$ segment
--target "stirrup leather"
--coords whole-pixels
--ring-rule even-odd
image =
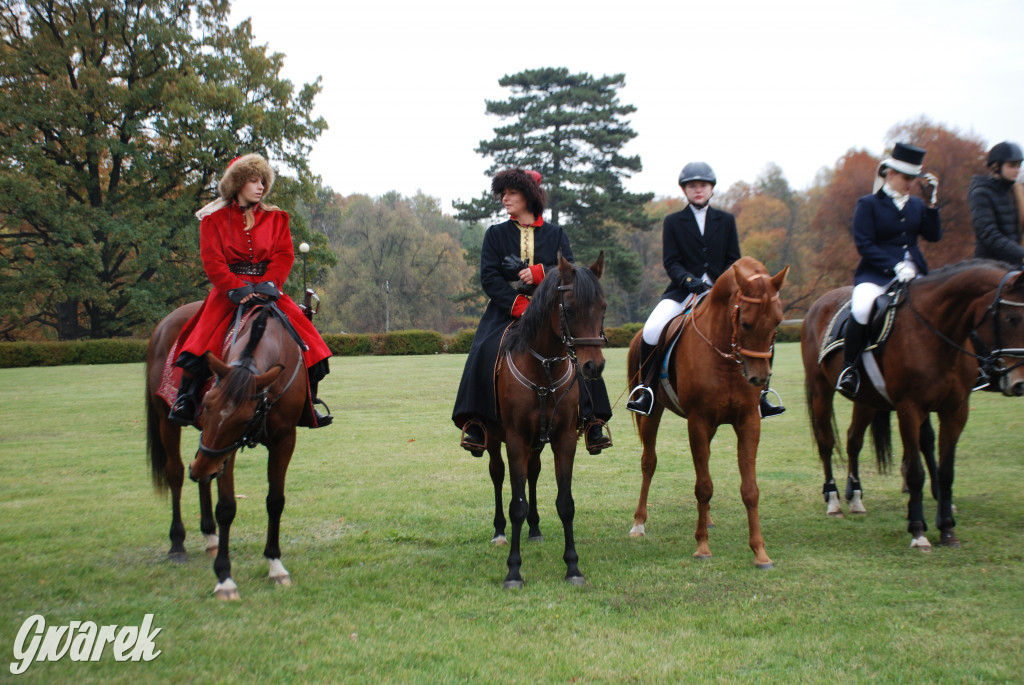
[[[641,384],[634,388],[627,399],[626,407],[629,411],[646,416],[649,416],[653,409],[654,401],[654,395],[653,391],[650,387]],[[649,408],[645,411],[641,409],[641,404],[645,398],[649,399]]]

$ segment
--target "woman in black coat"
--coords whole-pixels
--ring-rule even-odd
[[[501,200],[510,217],[508,221],[490,226],[485,234],[481,251],[480,280],[489,301],[478,327],[465,365],[452,416],[453,422],[463,430],[461,445],[475,456],[481,456],[486,446],[485,421],[499,419],[494,383],[495,367],[501,340],[508,326],[520,317],[529,304],[529,295],[549,270],[557,268],[559,252],[570,262],[574,259],[568,236],[561,227],[545,221],[542,216],[546,202],[546,193],[540,186],[540,173],[516,168],[502,171],[493,178],[491,192]],[[612,444],[604,433],[603,426],[611,417],[611,407],[603,380],[584,381],[580,398],[580,411],[586,425],[585,435],[587,450],[594,455]]]
[[[968,201],[975,234],[975,257],[1000,260],[1019,267],[1024,261],[1024,248],[1021,244],[1022,237],[1020,215],[1023,208],[1018,207],[1013,192],[1013,186],[1020,172],[1023,154],[1019,145],[1009,142],[1001,142],[992,147],[987,157],[988,175],[977,175],[972,178],[968,194]]]

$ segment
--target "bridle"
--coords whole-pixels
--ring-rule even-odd
[[[761,351],[746,349],[740,344],[738,334],[740,326],[740,306],[742,302],[757,304],[769,304],[780,299],[778,291],[767,298],[763,295],[759,297],[746,296],[740,291],[734,304],[731,319],[731,334],[729,351],[723,351],[700,330],[697,325],[696,310],[692,316],[693,328],[708,345],[723,358],[733,361],[739,365],[743,364],[743,357],[751,357],[759,359],[770,359],[774,353],[774,343],[777,333],[777,329],[774,331],[767,351]],[[770,278],[765,274],[754,274],[747,279],[751,282],[761,278]]]
[[[1001,347],[1000,339],[1000,306],[1013,307],[1024,307],[1024,303],[1004,299],[1002,294],[1007,282],[1023,272],[1013,269],[1003,276],[997,288],[993,301],[986,309],[976,324],[972,327],[969,336],[976,352],[971,352],[953,341],[926,321],[914,307],[909,297],[907,299],[908,305],[918,321],[943,341],[960,352],[978,360],[980,371],[992,381],[1003,377],[1024,364],[1024,348]],[[980,338],[978,330],[990,316],[992,320],[994,348],[990,348]],[[1002,357],[1014,357],[1021,360],[1007,368],[1002,361]]]
[[[529,346],[528,351],[541,365],[545,372],[547,385],[539,385],[531,381],[515,365],[510,352],[506,351],[505,362],[514,378],[521,384],[537,394],[540,404],[541,424],[539,440],[541,445],[550,443],[551,423],[548,418],[547,401],[549,396],[554,396],[555,400],[551,410],[552,417],[558,404],[566,395],[557,396],[557,391],[571,383],[580,382],[579,364],[576,352],[576,346],[605,346],[607,341],[602,320],[599,338],[580,338],[572,336],[565,305],[565,293],[572,290],[573,285],[559,285],[557,289],[560,299],[558,303],[560,339],[567,353],[563,356],[545,357]],[[557,381],[553,377],[553,367],[567,361],[569,362],[563,375]]]

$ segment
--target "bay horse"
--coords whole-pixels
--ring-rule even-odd
[[[297,428],[307,397],[307,376],[301,348],[278,316],[270,315],[275,306],[269,303],[250,309],[241,319],[223,361],[210,352],[206,360],[215,377],[214,386],[204,395],[198,421],[201,433],[197,452],[188,469],[190,478],[199,484],[201,529],[207,540],[207,551],[217,550],[213,568],[218,580],[214,595],[223,600],[239,599],[237,584],[232,580],[229,553],[230,528],[236,512],[233,470],[237,450],[262,444],[268,448],[267,538],[264,554],[269,564],[269,578],[279,585],[291,585],[290,576],[280,560],[279,526],[285,502],[284,489],[286,472],[294,450]],[[170,352],[181,328],[198,309],[198,301],[177,309],[160,322],[148,343],[146,372],[147,448],[153,482],[157,490],[172,492],[172,511],[170,559],[182,562],[188,557],[184,546],[185,530],[180,513],[184,468],[180,452],[181,427],[168,419],[169,405],[165,372]],[[211,480],[217,480],[218,501],[214,510],[211,499]]]
[[[884,384],[881,393],[865,372],[854,400],[853,417],[847,435],[847,452],[853,465],[863,442],[863,434],[868,425],[888,427],[890,411],[896,410],[903,445],[902,468],[909,497],[907,518],[912,547],[928,552],[931,548],[924,519],[922,490],[925,475],[921,460],[922,436],[933,434],[927,419],[931,411],[939,418],[938,463],[932,475],[932,491],[937,501],[936,525],[941,545],[958,547],[952,499],[956,445],[969,417],[969,397],[980,369],[1007,396],[1024,396],[1024,279],[1022,273],[1002,263],[985,260],[971,260],[948,266],[909,281],[899,298],[885,345],[872,353]],[[831,461],[837,440],[837,427],[833,404],[836,381],[844,362],[836,346],[824,355],[821,347],[831,321],[851,297],[852,286],[827,292],[810,307],[802,327],[801,342],[807,400],[812,429],[825,475],[824,493],[833,516],[838,505]]]
[[[738,440],[737,453],[741,482],[741,496],[747,512],[750,545],[757,568],[770,569],[774,565],[766,552],[758,514],[759,492],[756,480],[756,457],[760,434],[759,398],[771,375],[770,361],[778,325],[784,320],[779,293],[789,269],[788,265],[773,277],[757,259],[742,256],[716,280],[710,292],[692,308],[674,321],[683,327],[666,363],[671,372],[656,386],[654,407],[649,416],[634,415],[643,448],[641,461],[642,485],[630,536],[644,537],[649,489],[657,465],[656,438],[665,408],[687,419],[689,442],[696,474],[695,493],[698,505],[695,559],[710,559],[708,532],[713,485],[709,468],[710,444],[720,425],[731,424]],[[641,330],[631,341],[627,359],[628,387],[634,387],[639,379]],[[666,329],[666,334],[678,327],[670,324]]]
[[[607,343],[602,326],[607,303],[599,280],[604,270],[604,251],[589,268],[575,266],[559,255],[559,268],[550,272],[538,286],[526,311],[508,330],[500,347],[496,384],[500,421],[487,423],[487,450],[489,454],[489,470],[495,492],[494,544],[506,544],[502,496],[505,468],[501,453],[502,441],[506,447],[511,494],[508,514],[513,526],[504,589],[522,588],[520,540],[524,520],[529,522],[529,539],[543,540],[539,527],[535,487],[541,468],[540,455],[545,444],[551,444],[557,488],[556,508],[564,530],[564,560],[567,566],[565,580],[576,587],[585,584],[585,577],[579,569],[573,530],[575,507],[571,489],[575,451],[582,428],[578,407],[583,379],[599,379],[606,363],[601,348]]]

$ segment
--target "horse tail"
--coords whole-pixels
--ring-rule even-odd
[[[150,385],[150,362],[143,367],[146,375],[145,390],[145,400],[147,424],[146,437],[147,453],[150,465],[150,471],[154,489],[161,493],[167,492],[169,488],[166,478],[166,470],[167,454],[160,436],[161,414],[161,408],[155,399],[155,394]]]
[[[812,437],[818,446],[825,444],[833,444],[833,452],[836,456],[835,462],[843,466],[846,461],[842,443],[838,438],[840,431],[834,407],[831,408],[829,419],[823,426],[819,426],[814,416],[812,392],[812,382],[809,376],[805,376],[805,405],[809,415]],[[819,449],[819,458],[824,459],[825,455],[821,454]]]
[[[893,461],[891,427],[891,411],[884,411],[880,410],[875,413],[871,423],[871,433],[876,455],[876,464],[880,474],[885,474],[891,469]]]

